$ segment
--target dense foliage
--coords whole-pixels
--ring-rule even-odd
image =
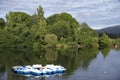
[[[45,47],[82,47],[94,47],[103,46],[107,47],[112,43],[108,40],[110,40],[105,34],[100,38],[99,39],[98,35],[95,30],[91,29],[86,23],[81,23],[83,24],[78,23],[78,21],[69,14],[64,12],[59,14],[54,14],[47,18],[44,17],[44,12],[42,7],[40,5],[37,9],[37,13],[30,15],[24,12],[10,12],[7,14],[6,15],[6,23],[4,19],[0,18],[0,47],[30,47],[34,48]],[[99,43],[99,45],[97,44]]]
[[[4,28],[5,24],[5,22],[3,18],[0,18],[0,28]]]
[[[108,36],[104,33],[103,33],[101,37],[99,39],[99,44],[101,47],[102,48],[107,47],[111,47],[112,43]]]
[[[84,47],[98,47],[98,33],[97,35],[96,31],[92,30],[86,23],[82,23],[84,24],[81,24],[81,27],[78,32],[78,40],[79,44],[83,46]]]

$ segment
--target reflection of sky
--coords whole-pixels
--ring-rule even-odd
[[[6,71],[2,73],[0,73],[0,80],[7,80],[7,72]]]
[[[100,52],[97,56],[97,58],[92,61],[91,62],[87,69],[85,70],[81,68],[81,67],[76,70],[75,71],[73,74],[66,79],[60,79],[63,80],[120,80],[120,74],[119,76],[120,72],[120,51],[114,50],[110,50],[110,51],[106,57],[104,58],[103,54]]]
[[[28,0],[0,0],[0,17],[2,17],[4,18],[7,12],[8,13],[10,11],[23,11],[29,13],[27,14],[32,14],[36,12],[37,7],[40,5],[44,8],[45,13],[45,17],[47,17],[53,14],[63,12],[67,12],[73,15],[80,23],[82,22],[86,22],[93,28],[101,28],[120,24],[120,0]]]

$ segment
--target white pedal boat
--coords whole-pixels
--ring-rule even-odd
[[[54,64],[44,66],[44,68],[41,64],[37,64],[35,65],[29,66],[31,65],[25,66],[16,66],[12,67],[12,71],[18,74],[29,75],[38,76],[45,75],[49,75],[59,73],[63,73],[67,70],[63,67],[58,65],[52,65]]]

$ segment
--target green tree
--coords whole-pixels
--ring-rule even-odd
[[[74,45],[72,46],[77,46],[78,44],[84,47],[98,47],[98,35],[95,30],[91,29],[86,23],[84,23],[80,25],[77,20],[73,17],[72,16],[71,14],[63,12],[64,13],[56,14],[52,15],[46,19],[44,16],[44,11],[42,7],[40,5],[37,9],[37,11],[34,15],[30,16],[30,15],[24,12],[9,12],[6,16],[6,21],[5,23],[4,19],[0,18],[0,28],[4,28],[5,25],[5,31],[4,30],[2,31],[1,29],[1,32],[6,33],[4,32],[9,33],[11,37],[15,39],[12,40],[11,38],[9,39],[5,38],[9,36],[5,35],[7,34],[1,36],[2,38],[0,39],[4,42],[1,42],[2,44],[6,42],[3,41],[4,38],[7,40],[11,40],[10,44],[14,43],[12,44],[16,45],[15,43],[19,44],[20,45],[32,45],[34,49],[35,48],[39,48],[39,46],[46,45],[46,43],[54,45],[60,44],[58,45],[65,45],[69,46]],[[99,41],[100,45],[103,45],[103,43],[101,39]],[[52,36],[52,41],[51,39]],[[107,44],[106,42],[105,44]]]
[[[57,36],[54,34],[48,34],[45,36],[45,40],[48,46],[51,47],[55,47],[56,43],[57,45],[58,40]]]
[[[6,15],[7,26],[7,30],[11,32],[15,35],[20,36],[22,32],[28,29],[29,29],[32,24],[32,20],[31,16],[23,12],[10,12],[10,13]]]
[[[47,21],[47,25],[52,25],[59,21],[64,21],[70,25],[72,29],[73,28],[78,28],[79,27],[79,23],[77,22],[75,18],[74,18],[69,14],[64,12],[60,14],[56,14],[49,16],[51,17],[48,17],[46,21]]]
[[[59,14],[53,14],[55,15],[50,15],[52,16],[48,17],[46,21],[47,21],[47,25],[52,25],[58,21],[59,19]]]
[[[81,24],[81,26],[78,30],[77,39],[78,37],[78,44],[82,46],[83,47],[98,47],[98,35],[96,31],[92,29],[85,23]]]
[[[31,43],[30,37],[29,39],[30,36],[30,32],[29,31],[32,25],[32,18],[29,14],[22,12],[9,12],[6,16],[6,25],[7,23],[6,29],[15,36],[16,40],[19,40],[17,41],[16,42],[18,46],[18,44],[25,45],[31,44],[30,41]],[[16,45],[15,43],[14,45]]]
[[[57,35],[59,40],[60,40],[61,37],[65,39],[66,40],[72,41],[71,42],[76,40],[76,36],[74,35],[76,35],[76,31],[78,28],[79,27],[80,27],[79,23],[75,20],[77,19],[75,19],[69,14],[64,12],[60,14],[55,14],[47,18],[48,32],[49,32],[53,31],[53,32],[53,33]],[[54,30],[58,30],[54,32],[54,31],[52,30],[50,30],[54,28],[52,27],[55,27],[56,25],[56,27],[60,25],[60,26],[64,25],[68,26],[67,30],[65,27],[63,32],[63,29],[61,29],[61,32],[59,27],[59,30],[57,29]],[[62,28],[64,27],[60,27]],[[58,24],[59,23],[61,24]]]
[[[0,18],[0,28],[2,28],[2,30],[5,26],[5,22],[3,18]]]
[[[0,30],[0,47],[9,47],[10,45],[12,48],[15,41],[15,38],[11,33],[6,30]]]
[[[37,14],[42,18],[44,16],[44,12],[42,7],[40,5],[38,9],[37,7]]]
[[[100,38],[99,37],[99,42],[100,48],[111,47],[112,44],[110,39],[104,32]]]
[[[61,37],[62,38],[63,36],[63,38],[67,38],[70,33],[70,28],[69,24],[65,23],[67,22],[61,21],[59,21],[53,25],[50,29],[50,32],[57,35],[59,41]]]
[[[44,16],[44,12],[42,7],[40,5],[38,9],[37,7],[37,13],[32,16],[33,20],[33,25],[31,29],[30,28],[32,35],[33,37],[34,35],[35,41],[39,42],[43,41],[41,42],[44,42],[44,37],[47,33],[46,26],[47,25],[46,20]],[[33,30],[33,28],[34,28],[34,29]]]
[[[32,25],[32,20],[31,16],[23,12],[10,12],[6,15],[7,27],[13,27],[11,28],[17,27],[20,23],[23,27],[23,25],[29,27],[30,27],[31,23]]]

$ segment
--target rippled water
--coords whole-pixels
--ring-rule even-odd
[[[101,50],[93,49],[80,49],[82,50],[74,49],[60,49],[62,50],[50,49],[37,50],[27,49],[0,49],[0,80],[120,80],[120,50],[112,49],[105,49]],[[55,64],[59,65],[64,66],[67,70],[66,74],[63,75],[37,78],[33,77],[25,77],[21,75],[18,75],[12,72],[11,70],[12,66],[23,65],[32,65],[34,64],[40,64],[44,65],[49,64]]]

